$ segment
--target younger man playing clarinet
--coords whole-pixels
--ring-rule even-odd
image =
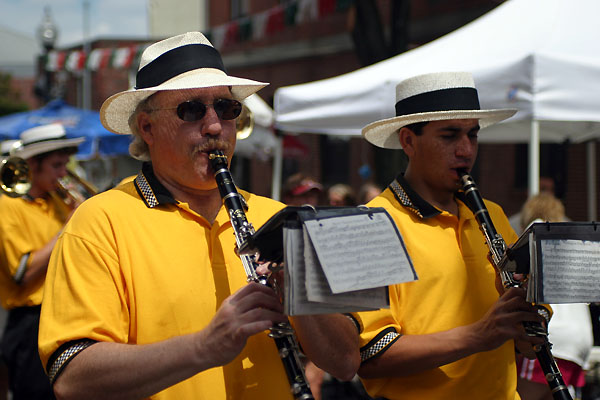
[[[383,148],[403,149],[409,160],[405,173],[398,176],[383,193],[369,203],[369,207],[384,207],[392,216],[402,235],[418,276],[418,281],[389,286],[390,309],[355,314],[361,327],[360,340],[362,362],[359,373],[369,394],[390,399],[444,399],[517,400],[514,339],[541,344],[541,339],[528,337],[521,326],[523,321],[540,321],[539,317],[532,306],[525,301],[525,292],[521,289],[510,289],[498,296],[497,274],[487,258],[488,249],[473,214],[461,200],[459,170],[470,170],[475,162],[479,130],[514,115],[515,110],[481,110],[473,79],[469,73],[434,73],[406,79],[397,86],[396,117],[371,123],[363,129],[363,136],[371,143]],[[500,207],[494,203],[485,201],[499,232],[509,244],[517,238]]]

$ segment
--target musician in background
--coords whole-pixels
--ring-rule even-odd
[[[418,281],[389,286],[390,309],[355,314],[361,328],[360,335],[361,364],[359,374],[369,394],[390,399],[470,399],[517,400],[514,339],[531,343],[543,343],[542,339],[528,337],[521,325],[523,321],[541,321],[535,309],[525,301],[525,290],[515,288],[503,292],[497,273],[487,258],[488,249],[473,214],[461,200],[459,170],[471,170],[475,162],[479,130],[514,115],[515,110],[481,110],[471,74],[454,72],[422,75],[405,80],[397,86],[396,117],[375,122],[365,127],[362,133],[369,142],[382,148],[403,149],[409,160],[406,171],[395,179],[383,193],[367,204],[371,207],[384,207],[393,218],[402,236],[418,276]],[[485,201],[497,229],[509,244],[517,238],[501,208],[497,204]],[[527,353],[534,356],[530,345]]]
[[[0,400],[5,400],[8,395],[8,372],[4,358],[0,355]],[[6,159],[10,156],[10,152],[18,141],[19,140],[5,140],[0,143],[0,162]],[[7,317],[7,311],[2,307],[0,307],[0,344],[1,341]],[[4,194],[0,189],[0,197]]]
[[[71,155],[75,153],[83,138],[67,139],[62,124],[50,124],[26,130],[21,135],[22,146],[14,153],[27,161],[31,174],[31,188],[25,196],[15,198],[4,195],[0,197],[0,290],[0,298],[2,305],[9,313],[1,344],[2,355],[7,365],[9,374],[9,385],[13,399],[50,399],[54,397],[39,357],[37,345],[39,318],[48,261],[58,235],[69,216],[70,210],[58,199],[50,195],[56,188],[58,180],[66,175],[66,166]]]
[[[97,195],[79,207],[59,239],[50,263],[40,325],[39,354],[60,398],[112,399],[127,398],[178,399],[292,399],[289,384],[275,344],[265,331],[275,323],[287,321],[278,298],[270,287],[248,282],[236,249],[234,232],[217,187],[207,153],[218,148],[231,160],[236,142],[235,121],[241,110],[241,101],[267,84],[226,75],[219,53],[200,32],[190,32],[155,43],[143,51],[135,89],[117,93],[105,101],[100,112],[104,127],[117,134],[133,134],[130,155],[145,161],[137,178]],[[334,343],[357,343],[356,334],[347,328],[353,324],[345,315],[301,317],[294,322],[305,353],[312,355],[313,341],[324,344],[328,350],[315,354],[315,361],[341,375],[353,374],[358,364],[358,350],[340,355]],[[240,190],[248,206],[247,218],[257,229],[284,204]]]

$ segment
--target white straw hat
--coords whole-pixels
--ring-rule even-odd
[[[36,127],[23,131],[20,136],[20,146],[13,151],[14,155],[22,158],[27,159],[36,155],[65,148],[75,148],[85,140],[85,137],[67,139],[64,127],[58,123],[53,123]]]
[[[503,109],[481,110],[477,91],[472,75],[466,72],[441,72],[421,75],[406,79],[398,84],[396,88],[396,117],[380,120],[369,124],[362,129],[362,134],[367,141],[379,147],[391,149],[401,149],[398,133],[399,129],[410,124],[429,121],[459,119],[478,119],[482,129],[508,118],[516,113],[517,109]]]
[[[0,143],[0,157],[7,157],[11,155],[20,145],[20,144],[19,140],[11,139],[9,140],[5,140]]]
[[[230,86],[234,98],[240,101],[269,84],[242,78],[232,77],[227,74],[219,53],[201,32],[189,32],[166,39],[151,45],[142,54],[140,63],[136,78],[136,87],[129,90],[115,94],[107,99],[103,104],[100,111],[101,122],[109,131],[119,134],[131,134],[129,119],[140,102],[158,91],[203,88],[222,86]]]

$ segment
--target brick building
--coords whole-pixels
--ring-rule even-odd
[[[277,88],[336,76],[384,59],[430,41],[458,28],[497,6],[502,0],[351,1],[345,0],[298,1],[258,0],[204,1],[204,20],[198,22],[198,28],[208,34],[214,45],[220,49],[229,72],[235,75],[272,83],[258,94],[270,103]],[[359,138],[334,138],[323,135],[302,134],[293,137],[299,156],[290,151],[284,159],[284,178],[297,171],[308,172],[327,186],[341,182],[348,183],[357,190],[367,179],[386,185],[405,162],[398,152],[377,149]],[[509,215],[517,212],[527,196],[527,145],[482,144],[474,174],[485,196],[501,204]],[[541,173],[555,178],[559,195],[565,203],[568,215],[574,220],[588,220],[587,199],[586,144],[564,144],[541,145]],[[106,97],[130,86],[137,66],[135,62],[124,68],[99,68],[92,72],[92,108],[97,110]],[[270,195],[271,161],[246,160],[236,161],[238,184],[259,194]],[[66,97],[69,103],[77,104],[81,91],[80,72],[70,73],[65,81]],[[92,49],[136,47],[147,42],[136,40],[100,40],[92,42]],[[600,163],[596,154],[596,168],[600,170]]]

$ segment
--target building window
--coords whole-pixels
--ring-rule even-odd
[[[249,14],[249,0],[231,0],[231,20],[236,19],[245,16]]]

